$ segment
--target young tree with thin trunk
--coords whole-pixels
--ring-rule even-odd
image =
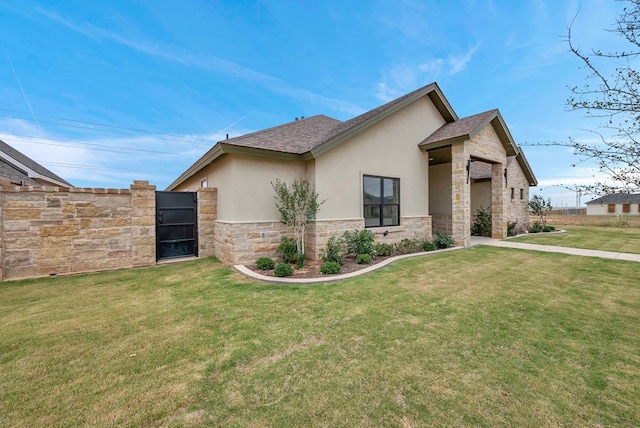
[[[318,195],[307,180],[297,179],[290,185],[277,179],[271,183],[275,192],[276,206],[280,214],[282,223],[293,228],[294,234],[299,255],[305,255],[305,235],[306,225],[316,216],[324,200],[319,202]]]

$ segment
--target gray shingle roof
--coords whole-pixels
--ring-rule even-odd
[[[422,146],[438,142],[446,141],[463,137],[470,137],[495,116],[499,110],[494,109],[489,111],[466,117],[454,122],[446,123],[423,141],[420,145]]]
[[[73,185],[33,160],[12,147],[0,139],[0,151],[2,153],[30,169],[39,175],[48,178],[66,185],[73,188]],[[11,165],[11,159],[5,159],[5,162]],[[20,170],[17,165],[13,165],[14,169]],[[26,171],[21,171],[25,174],[26,174]]]
[[[274,127],[222,141],[220,143],[237,146],[268,150],[285,153],[299,154],[306,153],[324,141],[327,134],[343,122],[324,115],[319,115],[298,120]]]
[[[636,203],[640,203],[640,193],[635,194],[625,193],[615,193],[613,194],[605,195],[590,201],[586,203],[587,205],[592,204],[615,204]]]

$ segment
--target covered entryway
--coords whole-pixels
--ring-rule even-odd
[[[197,240],[198,235],[197,230],[198,221],[197,216],[197,192],[178,192],[156,191],[156,260],[162,260],[180,257],[197,256],[198,245]]]

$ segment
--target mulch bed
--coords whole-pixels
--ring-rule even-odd
[[[321,260],[307,261],[302,269],[294,269],[293,274],[286,278],[316,278],[329,277],[354,272],[376,264],[392,256],[384,257],[380,256],[375,258],[371,264],[357,264],[354,257],[344,257],[343,264],[340,272],[336,274],[322,274],[320,271]],[[264,270],[258,269],[256,265],[248,265],[246,267],[259,274],[272,277],[275,277],[273,269],[269,270]]]

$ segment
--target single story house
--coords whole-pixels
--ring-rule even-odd
[[[0,139],[0,185],[11,185],[26,186],[30,185],[43,186],[59,186],[69,188],[73,187],[73,185],[30,158],[6,143]]]
[[[622,214],[631,215],[636,215],[640,214],[640,193],[635,194],[625,193],[614,193],[597,198],[586,203],[586,207],[587,215],[611,215],[613,216]]]
[[[344,122],[322,115],[296,120],[282,125],[218,142],[169,186],[168,191],[193,191],[200,187],[217,187],[217,218],[215,224],[215,254],[223,260],[232,263],[249,263],[262,256],[273,256],[282,234],[290,232],[280,223],[271,183],[278,179],[285,182],[301,179],[308,179],[324,202],[317,216],[308,226],[305,244],[308,258],[317,258],[330,236],[365,228],[374,232],[380,241],[395,242],[405,239],[431,240],[435,230],[447,233],[461,246],[470,246],[470,230],[475,208],[482,206],[491,210],[493,222],[492,237],[506,238],[507,221],[529,224],[528,202],[530,186],[537,186],[537,181],[522,151],[516,144],[499,111],[495,109],[460,119],[435,82]]]

